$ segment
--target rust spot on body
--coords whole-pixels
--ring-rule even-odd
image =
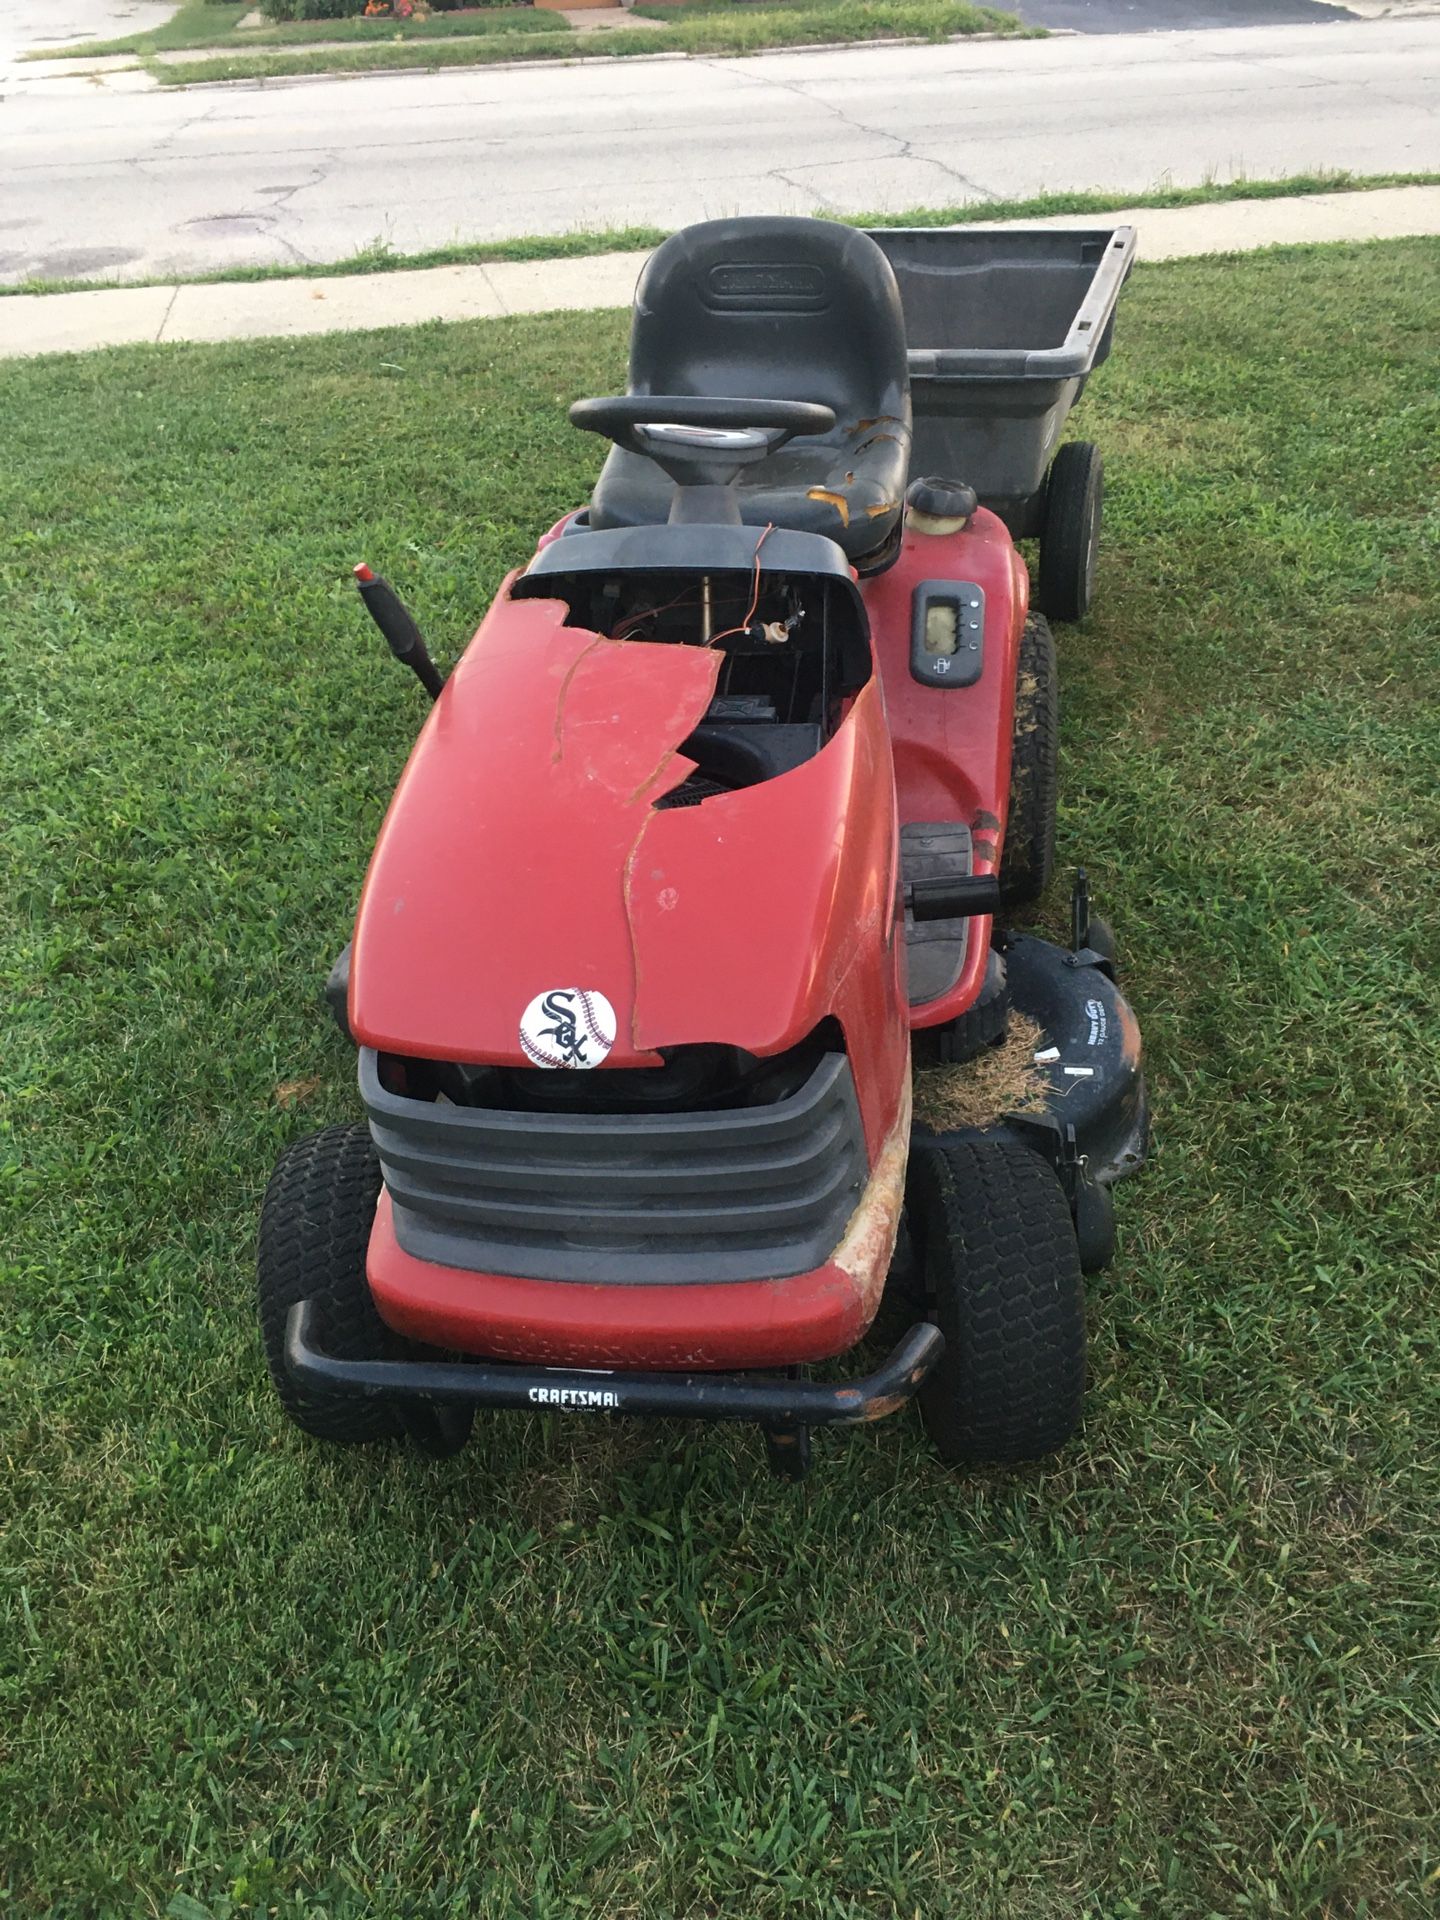
[[[829,1263],[854,1280],[868,1316],[877,1308],[894,1249],[903,1202],[911,1123],[911,1087],[906,1079],[895,1121],[881,1148],[872,1173]]]
[[[860,1424],[870,1424],[890,1416],[904,1407],[911,1396],[907,1394],[893,1394],[879,1397],[872,1401],[865,1410]]]
[[[557,695],[554,726],[554,736],[555,744],[551,763],[558,763],[563,755],[563,730],[566,701],[572,684],[580,668],[594,650],[603,643],[600,635],[596,635],[572,660],[564,675]]]
[[[1122,997],[1116,996],[1116,1014],[1121,1030],[1121,1051],[1123,1060],[1128,1064],[1138,1068],[1142,1055],[1142,1041],[1137,1019],[1128,1002]]]
[[[631,903],[634,869],[643,837],[653,815],[653,808],[643,815],[625,859],[622,871],[622,888],[625,907],[625,924],[631,952],[633,986],[629,1024],[629,1039],[632,1051],[640,1052],[638,1037],[641,985],[641,962]]]
[[[632,805],[649,789],[657,785],[669,764],[677,757],[677,749],[672,747],[666,749],[654,769],[641,780],[627,796],[625,802],[626,807]]]

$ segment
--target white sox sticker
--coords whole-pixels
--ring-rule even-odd
[[[527,1058],[537,1067],[552,1069],[590,1069],[602,1063],[614,1045],[617,1029],[616,1014],[606,995],[593,989],[570,988],[550,989],[536,996],[527,1006],[519,1024],[519,1042]]]

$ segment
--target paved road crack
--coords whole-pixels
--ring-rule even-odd
[[[1000,195],[961,174],[946,162],[915,150],[915,141],[860,121],[832,101],[810,92],[800,83],[762,78],[757,84],[779,91],[790,93],[829,114],[854,131],[890,143],[896,150],[887,158],[912,160],[935,167],[973,195],[983,200],[997,200]],[[844,161],[802,162],[792,170],[801,173],[823,167],[846,166]]]

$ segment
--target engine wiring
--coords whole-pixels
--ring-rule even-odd
[[[668,615],[709,607],[708,576],[698,589],[688,586],[669,600],[633,608],[618,619],[611,629],[610,637],[621,642],[643,637],[648,629],[652,637],[658,637],[658,623]],[[766,541],[775,528],[774,522],[766,524],[757,537],[753,554],[753,570],[748,604],[742,620],[737,624],[703,636],[698,643],[709,648],[724,640],[753,633],[762,597],[762,553]],[[796,627],[804,617],[804,608],[796,608],[787,615],[760,622],[759,635],[771,645],[782,645],[791,638]]]
[[[711,635],[706,644],[712,646],[722,639],[745,633],[749,630],[759,605],[761,574],[761,552],[766,540],[775,529],[773,523],[767,523],[757,540],[754,552],[754,575],[752,595],[749,606],[743,620],[739,625]]]
[[[641,609],[626,616],[616,626],[612,636],[616,640],[627,640],[635,637],[639,629],[647,622],[658,619],[665,614],[678,610],[687,605],[699,605],[698,599],[692,589],[680,594],[665,604]]]

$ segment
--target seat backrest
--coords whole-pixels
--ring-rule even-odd
[[[803,217],[746,217],[699,223],[677,232],[651,255],[637,287],[631,335],[630,390],[635,393],[817,400],[835,409],[841,435],[860,418],[908,417],[907,353],[901,302],[893,270],[882,251],[865,233],[837,224]]]

